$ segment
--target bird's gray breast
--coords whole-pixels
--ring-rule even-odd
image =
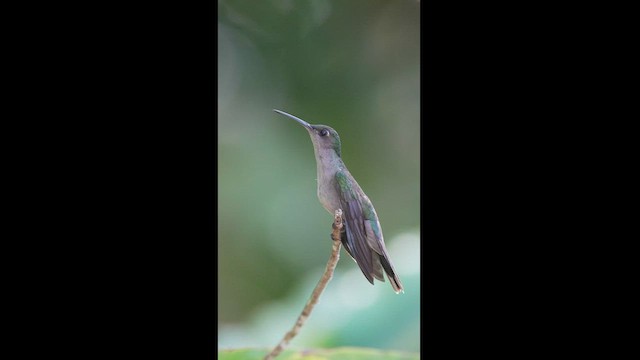
[[[338,170],[341,170],[341,167],[329,165],[319,161],[317,169],[318,184],[317,189],[317,195],[320,202],[327,211],[333,214],[336,209],[340,208],[340,198],[337,187],[335,175]]]

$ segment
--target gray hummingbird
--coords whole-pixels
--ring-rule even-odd
[[[312,125],[297,117],[282,111],[273,109],[278,113],[293,119],[305,127],[310,135],[314,147],[317,169],[317,195],[320,202],[326,210],[332,214],[339,208],[343,210],[343,232],[341,236],[341,241],[348,254],[354,259],[369,282],[373,284],[373,278],[384,282],[383,269],[386,274],[393,288],[396,293],[404,292],[402,284],[395,270],[385,246],[382,232],[377,214],[371,202],[349,171],[341,158],[341,143],[338,133],[329,126],[321,125]]]

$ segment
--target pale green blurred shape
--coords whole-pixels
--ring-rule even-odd
[[[396,270],[402,275],[401,279],[405,288],[405,293],[395,294],[388,282],[381,283],[376,281],[374,286],[368,283],[355,263],[343,251],[333,277],[318,302],[307,322],[292,343],[298,347],[370,346],[383,349],[400,349],[410,351],[419,351],[420,303],[419,259],[420,242],[418,230],[398,235],[388,248],[396,263]],[[219,328],[218,348],[237,348],[276,345],[286,332],[292,327],[324,270],[324,265],[312,270],[287,299],[264,304],[256,311],[248,322],[242,325],[225,325]]]
[[[420,90],[419,3],[412,1],[299,1],[270,0],[266,1],[218,1],[218,44],[218,314],[221,339],[234,328],[246,329],[265,305],[285,301],[299,313],[326,263],[331,249],[330,236],[332,216],[323,209],[316,196],[316,170],[312,144],[306,131],[297,123],[271,112],[274,108],[289,112],[314,124],[326,124],[337,130],[342,140],[343,160],[376,207],[388,247],[392,245],[398,234],[419,228],[419,134]],[[354,270],[353,283],[374,288],[389,287],[391,298],[375,308],[362,308],[360,321],[390,321],[387,317],[399,303],[406,307],[407,317],[419,318],[419,303],[405,303],[415,292],[397,298],[387,283],[371,286],[343,251],[336,273]],[[351,345],[375,347],[381,332],[372,324],[355,328],[345,335]],[[399,334],[418,333],[418,324],[403,319],[392,329]],[[335,337],[344,335],[327,326],[317,343],[336,344]],[[287,309],[278,330],[291,326],[291,309]],[[413,345],[399,342],[387,346],[412,350]],[[415,280],[400,272],[405,287]],[[390,256],[398,268],[402,259],[392,252]]]

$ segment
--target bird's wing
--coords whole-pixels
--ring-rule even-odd
[[[383,269],[386,274],[396,294],[403,291],[403,287],[391,261],[385,246],[378,218],[370,201],[367,197],[354,189],[355,181],[349,181],[350,175],[344,170],[336,172],[336,182],[340,199],[340,205],[344,213],[343,217],[346,230],[342,240],[348,252],[354,259],[369,282],[373,285],[373,277],[384,282]]]
[[[345,246],[358,265],[369,282],[373,284],[373,275],[375,269],[375,273],[379,272],[378,266],[374,265],[371,249],[368,244],[366,231],[363,219],[365,218],[358,194],[354,188],[353,182],[349,180],[349,174],[344,170],[336,172],[336,184],[340,200],[340,204],[343,211],[344,224],[346,225],[346,241]]]

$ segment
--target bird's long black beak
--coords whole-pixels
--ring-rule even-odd
[[[310,130],[314,130],[313,129],[312,125],[301,119],[297,117],[282,111],[275,109],[273,109],[273,111],[286,116],[293,119],[298,122],[306,128]]]

